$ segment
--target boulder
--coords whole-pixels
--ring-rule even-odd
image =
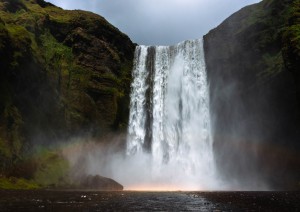
[[[115,180],[98,175],[89,175],[87,176],[82,178],[81,182],[80,183],[80,188],[85,189],[89,189],[107,191],[118,191],[123,190],[123,186],[117,182]]]

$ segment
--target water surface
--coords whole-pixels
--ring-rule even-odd
[[[134,192],[130,191],[114,192],[84,191],[42,191],[0,191],[0,211],[73,211],[71,212],[80,211],[216,211],[214,212],[223,211],[300,211],[300,192],[179,192]]]

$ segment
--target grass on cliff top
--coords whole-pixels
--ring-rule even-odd
[[[0,1],[0,16],[3,21],[7,23],[11,23],[18,24],[29,27],[32,27],[36,24],[42,19],[46,17],[55,22],[63,24],[67,24],[79,22],[84,26],[88,28],[93,28],[99,26],[99,24],[103,27],[107,27],[113,30],[119,30],[111,25],[106,19],[101,16],[91,12],[79,10],[65,10],[61,8],[51,4],[45,3],[43,6],[34,0],[16,0],[20,6],[13,11],[7,9],[7,3],[3,1]],[[17,3],[10,3],[13,4]]]
[[[34,14],[35,17],[39,17],[49,15],[49,18],[54,21],[58,23],[67,24],[71,23],[80,22],[86,27],[88,28],[93,27],[98,24],[101,24],[102,27],[107,27],[115,29],[117,29],[114,27],[104,18],[103,17],[91,12],[79,10],[65,10],[61,8],[54,5],[50,5],[50,4],[44,7],[42,7],[38,4],[33,1],[25,1],[23,0],[23,2],[30,12]]]

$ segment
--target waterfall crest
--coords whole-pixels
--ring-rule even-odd
[[[127,155],[132,156],[142,154],[149,155],[149,166],[152,182],[164,184],[169,183],[184,186],[185,189],[212,189],[216,186],[215,181],[216,176],[212,145],[212,141],[209,106],[209,96],[203,46],[203,40],[185,41],[173,46],[137,46],[135,53],[133,76],[127,144]]]

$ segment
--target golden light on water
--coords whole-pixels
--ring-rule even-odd
[[[201,189],[193,187],[194,186],[185,186],[166,184],[141,184],[137,185],[134,185],[125,187],[124,191],[125,190],[130,191],[158,191],[156,192],[165,191],[197,191],[201,190]]]

